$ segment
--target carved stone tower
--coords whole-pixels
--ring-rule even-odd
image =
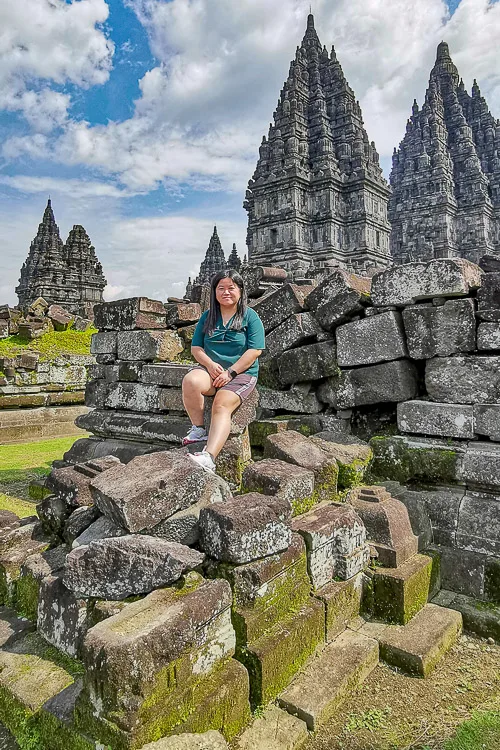
[[[225,270],[227,266],[223,249],[217,232],[217,228],[215,225],[204,260],[201,264],[199,274],[195,281],[195,285],[209,284],[214,274],[222,270]]]
[[[244,205],[249,217],[247,239],[249,264],[279,265],[298,272],[334,265],[361,273],[369,267],[385,267],[390,265],[389,244],[390,227],[387,220],[388,186],[383,176],[374,142],[370,143],[363,125],[361,109],[344,75],[333,48],[330,56],[320,43],[312,14],[308,16],[307,31],[292,63],[271,124],[268,138],[263,137],[257,169],[249,184]]]
[[[241,270],[242,264],[241,258],[238,256],[237,251],[236,245],[237,244],[233,243],[232,250],[229,256],[227,263],[227,268],[232,269],[238,272],[242,271]]]
[[[449,53],[448,45],[443,42],[438,46],[436,62],[430,76],[429,85],[421,111],[415,101],[403,141],[394,153],[391,180],[393,190],[389,204],[389,217],[392,223],[391,252],[396,263],[459,256],[476,262],[486,253],[500,253],[500,124],[492,117],[475,81],[471,96],[467,93]]]
[[[83,227],[75,225],[69,235],[66,245],[62,243],[49,199],[36,236],[31,244],[28,257],[22,267],[19,284],[16,290],[20,307],[26,307],[39,297],[43,297],[47,302],[61,304],[72,313],[91,314],[92,306],[103,300],[102,294],[106,283],[102,270],[88,236]]]

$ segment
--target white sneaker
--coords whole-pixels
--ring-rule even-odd
[[[216,466],[211,454],[205,450],[202,452],[198,452],[193,454],[189,454],[191,459],[197,463],[203,469],[212,473],[215,473]]]
[[[204,427],[200,427],[192,425],[187,435],[182,441],[182,445],[184,446],[199,442],[203,442],[208,439],[208,435]]]

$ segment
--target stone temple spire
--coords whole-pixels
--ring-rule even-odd
[[[383,177],[375,145],[370,142],[363,124],[360,106],[345,77],[334,50],[330,53],[322,46],[314,25],[314,17],[310,13],[303,40],[290,66],[288,77],[281,92],[268,134],[262,141],[257,167],[248,187],[245,204],[249,219],[247,237],[250,264],[283,266],[299,275],[312,266],[319,268],[334,265],[361,272],[374,265],[384,267],[389,264],[389,226],[386,215],[389,188]]]
[[[227,269],[233,269],[239,272],[241,271],[242,262],[240,258],[237,253],[236,243],[233,243],[232,250],[229,256],[227,263]]]
[[[217,227],[215,226],[204,260],[201,264],[199,274],[195,281],[195,284],[209,284],[214,274],[222,270],[226,270],[226,261],[221,243],[217,231]]]
[[[92,306],[103,300],[102,294],[106,283],[102,270],[88,236],[83,227],[75,225],[69,235],[67,243],[63,245],[53,212],[50,197],[37,233],[31,245],[29,255],[21,270],[20,282],[16,290],[20,307],[26,307],[39,297],[43,297],[47,302],[60,304],[74,314],[92,315]]]
[[[450,55],[448,45],[442,41],[438,46],[436,61],[431,73],[423,107],[419,110],[414,108],[404,137],[393,158],[391,181],[393,191],[389,204],[389,217],[392,223],[391,250],[396,263],[444,257],[459,256],[477,262],[483,254],[500,253],[500,126],[492,116],[476,82],[472,89],[472,96],[468,94]]]
[[[43,297],[50,302],[58,292],[58,276],[65,271],[65,266],[63,246],[58,227],[55,220],[50,197],[44,212],[42,221],[39,225],[37,234],[31,244],[28,257],[22,267],[18,286],[16,292],[21,307],[29,306],[37,297]]]

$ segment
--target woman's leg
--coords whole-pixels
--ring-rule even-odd
[[[231,416],[234,411],[238,408],[241,402],[240,397],[232,391],[226,390],[219,390],[216,395],[213,403],[209,435],[206,447],[206,451],[212,455],[215,460],[226,442],[230,432]]]
[[[214,395],[215,389],[212,385],[211,379],[208,372],[200,368],[191,370],[184,378],[182,382],[182,392],[184,405],[193,425],[198,426],[203,426],[204,422],[204,396]]]

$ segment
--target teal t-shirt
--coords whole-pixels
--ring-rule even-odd
[[[261,319],[253,309],[247,307],[241,330],[234,330],[229,328],[232,318],[225,327],[219,314],[215,330],[211,337],[203,330],[208,311],[203,313],[196,327],[192,342],[192,346],[202,347],[207,355],[216,363],[228,370],[249,349],[263,350],[265,346],[265,333]],[[245,374],[257,377],[259,369],[258,358]]]

